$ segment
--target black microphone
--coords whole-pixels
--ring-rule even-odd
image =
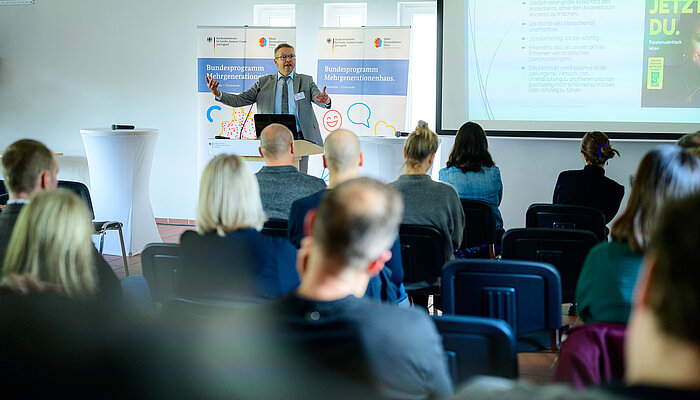
[[[133,125],[126,125],[116,124],[112,124],[111,129],[114,130],[123,130],[127,129],[131,130],[135,129],[135,126]]]
[[[251,106],[246,117],[239,133],[239,139],[242,139],[242,133],[246,124],[251,111],[252,111],[253,104]],[[256,93],[256,101],[257,99],[257,95],[260,91],[260,88],[257,88]]]

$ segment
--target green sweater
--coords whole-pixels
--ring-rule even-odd
[[[585,323],[598,322],[627,323],[631,310],[632,298],[638,275],[641,269],[643,255],[630,249],[626,244],[615,242],[605,242],[597,245],[591,249],[584,262],[577,286],[576,297],[578,304],[579,315]]]

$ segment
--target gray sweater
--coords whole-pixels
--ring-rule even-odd
[[[403,174],[392,184],[402,195],[404,202],[404,215],[402,223],[434,226],[444,233],[448,242],[448,247],[451,256],[454,249],[458,248],[461,244],[465,222],[465,216],[460,200],[456,191],[451,185],[434,181],[427,174],[411,175]]]
[[[323,180],[298,171],[294,166],[264,166],[256,175],[260,189],[260,194],[264,211],[268,218],[281,219],[287,220],[288,219],[292,203],[296,200],[310,195],[326,188],[326,184]]]

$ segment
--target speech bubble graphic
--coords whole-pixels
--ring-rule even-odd
[[[394,137],[396,132],[396,128],[394,126],[388,125],[388,123],[384,121],[379,121],[374,125],[374,130],[375,136],[379,136]]]
[[[335,110],[328,110],[324,115],[322,120],[324,128],[329,132],[331,132],[341,127],[342,125],[342,117],[339,111]]]
[[[214,106],[209,107],[206,113],[207,118],[210,123],[213,123],[213,119],[211,116],[211,112],[214,110],[221,110],[221,107],[217,105],[212,105]]]
[[[349,121],[354,124],[366,126],[368,128],[370,128],[369,121],[371,114],[370,107],[363,103],[354,103],[348,108],[347,112],[347,116]]]

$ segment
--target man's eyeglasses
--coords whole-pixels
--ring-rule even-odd
[[[285,60],[290,59],[295,59],[295,55],[285,55],[281,56],[275,57],[277,59],[281,59]]]

